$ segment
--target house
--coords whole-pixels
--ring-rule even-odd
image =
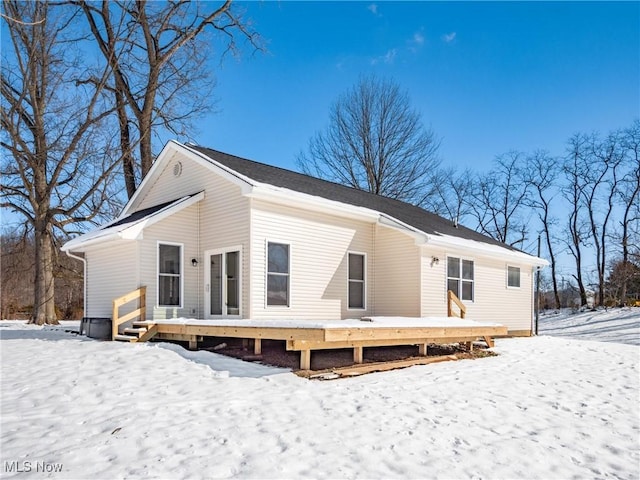
[[[307,320],[331,320],[377,316],[414,317],[447,316],[447,290],[453,291],[465,304],[468,318],[504,324],[511,335],[530,335],[532,330],[534,272],[547,262],[409,204],[199,146],[168,142],[139,188],[116,220],[66,243],[62,250],[85,261],[85,317],[111,317],[113,299],[146,285],[146,320],[159,320],[185,317],[198,319]]]

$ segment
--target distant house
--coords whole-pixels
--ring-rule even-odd
[[[447,290],[453,290],[466,306],[468,319],[502,323],[514,335],[530,335],[532,326],[534,272],[546,262],[412,205],[206,148],[172,141],[166,145],[142,184],[116,220],[66,243],[62,249],[85,259],[86,317],[110,317],[113,299],[143,285],[147,287],[146,319],[155,320],[183,317],[202,319],[328,320],[377,316],[425,317],[447,315]]]

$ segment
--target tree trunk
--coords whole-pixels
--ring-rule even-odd
[[[140,171],[141,181],[142,181],[150,170],[153,163],[152,142],[152,121],[151,117],[153,112],[149,109],[143,109],[141,116],[138,118],[140,134],[140,143],[139,148],[141,173]]]
[[[574,276],[578,285],[579,292],[580,296],[580,306],[584,306],[587,305],[587,295],[582,276],[581,261],[581,252],[579,248],[578,248],[574,256],[576,263],[576,273]]]
[[[35,277],[34,300],[33,311],[29,323],[40,325],[47,324],[59,324],[55,310],[55,299],[54,276],[53,270],[54,262],[54,250],[51,225],[45,220],[36,221],[35,236]]]
[[[555,308],[560,310],[561,304],[558,288],[556,276],[556,265],[555,256],[553,252],[552,243],[550,237],[550,233],[548,230],[548,224],[549,223],[545,222],[545,233],[546,241],[550,259],[551,274],[553,287]]]
[[[123,172],[127,194],[127,198],[131,199],[137,188],[135,174],[135,165],[136,161],[133,155],[131,143],[128,117],[126,111],[126,100],[124,94],[117,88],[115,92],[120,135],[120,143],[122,155]]]

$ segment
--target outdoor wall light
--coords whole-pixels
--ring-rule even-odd
[[[191,262],[193,267],[197,267],[198,263],[198,260],[196,258],[192,258]]]
[[[432,258],[431,265],[432,267],[435,263],[437,265],[439,262],[439,258],[434,256]]]

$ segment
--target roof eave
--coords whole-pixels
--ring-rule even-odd
[[[103,234],[96,234],[96,230],[80,236],[66,243],[62,246],[61,250],[66,252],[71,251],[83,251],[87,248],[95,245],[112,241],[123,240],[131,241],[140,239],[144,229],[196,203],[205,198],[205,192],[202,191],[196,194],[183,197],[166,206],[166,207],[121,229],[109,232],[109,228],[103,230]]]
[[[473,240],[464,239],[460,237],[451,237],[447,235],[431,235],[429,245],[442,247],[454,250],[457,252],[471,252],[486,257],[514,262],[520,264],[530,265],[533,267],[543,268],[550,264],[547,260],[519,251],[503,247],[499,245],[494,245]]]
[[[371,223],[376,223],[380,215],[377,211],[363,207],[360,207],[288,189],[267,184],[255,182],[254,186],[244,194],[248,197],[281,205],[288,206],[304,207],[309,210],[364,221]]]

